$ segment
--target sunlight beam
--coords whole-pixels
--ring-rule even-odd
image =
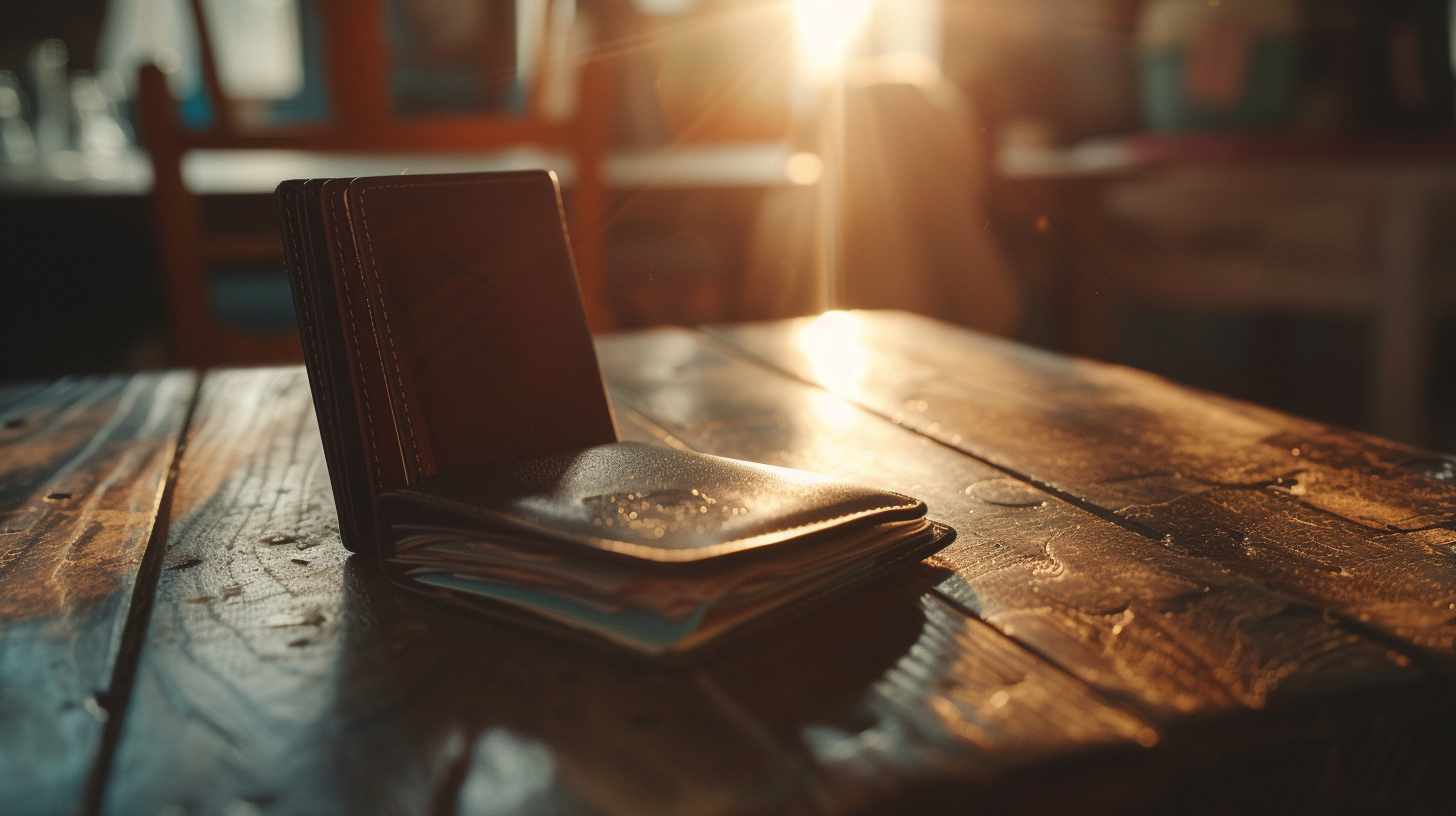
[[[801,56],[810,72],[817,77],[833,73],[839,68],[853,36],[871,11],[875,0],[793,0],[793,8]]]

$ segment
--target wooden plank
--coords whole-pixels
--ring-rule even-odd
[[[1286,726],[1276,712],[1293,709],[1339,711],[1345,698],[1395,705],[1401,727],[1357,712],[1345,724],[1361,733],[1345,742],[1315,740],[1297,747],[1302,758],[1362,743],[1373,734],[1417,727],[1426,743],[1449,744],[1436,727],[1418,725],[1450,697],[1445,688],[1414,667],[1407,656],[1341,627],[1291,598],[1207,561],[1167,548],[955,451],[869,414],[817,388],[776,375],[701,335],[680,330],[611,338],[599,350],[620,416],[656,431],[659,438],[693,449],[820,472],[910,492],[927,500],[936,516],[959,528],[959,540],[935,560],[956,572],[938,585],[939,593],[1113,699],[1134,707],[1160,731],[1175,733],[1222,712],[1227,729],[1247,711],[1272,710],[1252,727],[1267,740]],[[1068,752],[1080,745],[1076,736],[1031,731],[998,744],[1003,755],[1015,755],[1017,746]],[[921,689],[921,706],[976,661],[969,658],[952,669]],[[963,774],[976,763],[941,759],[931,776]],[[789,721],[785,733],[804,727],[802,707],[768,717]],[[834,790],[836,772],[821,765],[801,743],[824,786]],[[783,683],[748,696],[795,695]],[[1353,787],[1369,775],[1355,762],[1346,781]],[[877,762],[882,774],[911,774],[907,767]],[[1291,739],[1269,743],[1288,751],[1296,740]],[[1301,789],[1299,779],[1289,779],[1286,790]],[[1275,764],[1288,770],[1293,760],[1286,756]]]
[[[986,337],[904,313],[836,313],[817,322],[803,320],[715,329],[712,335],[777,368],[820,385],[918,432],[1048,488],[1174,550],[1270,585],[1361,628],[1420,646],[1449,665],[1456,654],[1456,459],[1287,416],[1243,402],[1195,391],[1134,370],[1065,357]]]
[[[313,814],[571,812],[641,813],[796,812],[813,807],[804,784],[716,702],[691,674],[578,647],[410,596],[382,583],[374,564],[343,550],[306,378],[295,368],[213,373],[205,380],[175,487],[171,529],[156,601],[104,803],[105,813],[247,813],[269,811]]]
[[[66,380],[0,389],[0,804],[5,813],[60,814],[77,812],[100,756],[105,721],[119,701],[113,694],[125,624],[152,528],[195,386],[195,378],[186,372]]]

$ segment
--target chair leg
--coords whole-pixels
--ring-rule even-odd
[[[197,202],[185,185],[181,170],[181,152],[175,138],[179,128],[175,104],[162,71],[148,64],[141,69],[138,98],[143,129],[152,163],[154,178],[151,200],[152,214],[167,297],[170,341],[175,359],[184,365],[204,367],[214,359],[210,338],[210,307],[200,248],[201,217]]]
[[[605,182],[605,161],[610,122],[610,85],[605,66],[599,58],[592,58],[584,68],[580,93],[579,125],[577,131],[576,162],[570,230],[581,291],[589,324],[594,332],[608,331],[616,326],[615,317],[606,299],[603,249],[607,216],[607,194]]]
[[[1380,234],[1382,258],[1374,307],[1374,363],[1371,380],[1370,424],[1376,433],[1389,438],[1418,445],[1425,437],[1429,319],[1425,306],[1423,245],[1426,222],[1426,202],[1422,190],[1397,188],[1391,191],[1381,213]]]

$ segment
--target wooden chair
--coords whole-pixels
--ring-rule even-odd
[[[224,326],[213,313],[208,280],[209,269],[224,264],[282,263],[280,237],[237,238],[210,234],[204,226],[199,198],[186,186],[182,171],[183,156],[197,149],[287,149],[323,152],[378,153],[471,152],[528,145],[568,152],[575,161],[569,227],[588,316],[595,330],[611,328],[613,320],[605,304],[602,281],[602,233],[606,206],[603,170],[610,115],[609,82],[600,60],[594,54],[583,63],[575,115],[566,121],[552,120],[544,114],[544,81],[535,82],[523,116],[487,114],[395,116],[390,91],[390,62],[384,24],[385,4],[350,0],[315,0],[323,25],[330,117],[325,123],[305,127],[251,128],[241,125],[220,79],[201,0],[191,0],[198,36],[204,86],[212,103],[213,123],[204,131],[184,128],[164,75],[154,65],[141,68],[138,100],[142,129],[154,169],[153,216],[168,303],[170,340],[178,363],[195,366],[301,360],[299,341],[293,332],[268,334]],[[547,48],[542,47],[538,81],[551,70]]]

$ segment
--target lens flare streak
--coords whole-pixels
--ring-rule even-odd
[[[853,36],[869,14],[874,4],[874,0],[794,0],[793,8],[802,58],[812,73],[819,74],[830,72],[839,66]]]

